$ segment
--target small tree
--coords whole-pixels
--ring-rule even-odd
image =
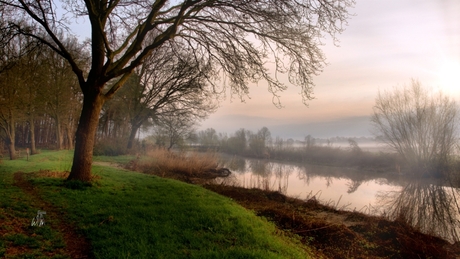
[[[202,146],[206,147],[207,148],[215,148],[217,147],[219,143],[218,136],[216,130],[212,128],[208,128],[208,129],[198,132],[198,138]]]
[[[458,117],[456,102],[441,93],[433,93],[421,87],[420,82],[413,80],[410,87],[405,87],[391,91],[379,92],[374,109],[372,121],[376,129],[376,135],[382,135],[382,140],[386,143],[401,156],[412,170],[427,174],[439,174],[444,173],[454,149],[456,142],[456,128]]]
[[[315,137],[314,139],[311,135],[307,135],[305,138],[305,146],[307,150],[311,149],[315,144],[316,140],[315,142]]]
[[[161,117],[161,122],[156,125],[155,130],[155,134],[157,137],[157,141],[162,140],[158,142],[169,151],[174,146],[180,146],[184,144],[186,137],[190,135],[194,130],[193,126],[196,122],[195,118],[191,117],[188,113],[180,114],[176,115],[176,114],[171,113],[167,115]]]
[[[253,154],[259,157],[267,156],[268,154],[267,149],[266,151],[267,144],[270,144],[272,139],[271,134],[267,127],[263,127],[263,128],[258,131],[258,132],[253,134],[249,134],[249,147]]]
[[[246,151],[247,143],[247,134],[246,129],[242,128],[238,130],[237,130],[231,137],[227,139],[226,144],[226,152],[228,152],[234,154],[242,154]]]

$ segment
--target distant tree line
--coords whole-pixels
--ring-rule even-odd
[[[242,128],[229,135],[225,133],[217,133],[215,129],[211,128],[200,131],[190,140],[194,147],[203,151],[211,150],[223,152],[234,155],[263,159],[267,159],[324,165],[343,166],[349,166],[363,168],[374,171],[383,172],[395,172],[395,164],[397,159],[395,154],[380,152],[365,152],[358,146],[358,141],[370,141],[376,139],[368,138],[354,138],[336,137],[329,139],[319,139],[308,135],[302,140],[284,139],[280,137],[272,137],[271,133],[267,127],[263,127],[255,132],[248,130]],[[340,147],[333,144],[336,143],[347,143],[346,147]]]
[[[11,159],[15,159],[17,155],[16,150],[17,146],[30,149],[31,154],[35,154],[38,146],[47,148],[52,147],[58,149],[73,148],[75,130],[81,106],[81,96],[76,79],[67,63],[54,52],[36,43],[30,41],[26,38],[16,37],[3,46],[2,67],[0,74],[0,136],[3,141],[0,142],[0,152],[6,148]],[[68,38],[65,42],[73,51],[82,53],[78,62],[85,63],[85,52],[82,46],[78,45],[72,38]]]

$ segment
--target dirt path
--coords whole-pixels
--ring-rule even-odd
[[[47,212],[46,217],[54,219],[54,221],[49,225],[54,229],[55,229],[62,234],[65,244],[66,244],[65,249],[67,254],[72,258],[78,259],[87,258],[91,258],[90,253],[91,247],[89,241],[85,238],[76,232],[75,228],[71,225],[66,222],[63,212],[55,206],[47,202],[40,198],[39,192],[33,186],[30,182],[28,182],[25,176],[27,174],[20,172],[16,172],[13,177],[14,177],[14,185],[20,188],[33,199],[34,204],[36,204],[43,210]]]

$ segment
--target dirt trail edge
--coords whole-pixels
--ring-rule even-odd
[[[39,205],[42,210],[46,211],[47,215],[45,217],[52,218],[56,221],[50,224],[52,228],[58,230],[63,236],[64,241],[66,245],[65,249],[68,255],[72,258],[77,259],[92,258],[90,251],[91,251],[91,246],[88,240],[84,237],[76,232],[75,227],[70,224],[66,223],[63,213],[55,206],[43,200],[40,196],[38,192],[30,182],[25,177],[26,173],[20,172],[16,172],[13,177],[14,177],[14,185],[20,188],[33,199],[34,203]]]

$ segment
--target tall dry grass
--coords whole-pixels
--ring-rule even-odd
[[[211,152],[206,153],[190,152],[180,152],[168,151],[165,149],[156,149],[150,151],[143,157],[139,157],[129,164],[129,168],[134,170],[143,172],[144,173],[157,175],[163,177],[173,178],[181,180],[187,180],[191,178],[209,178],[212,176],[210,172],[215,171],[218,167],[218,157],[217,153]]]

